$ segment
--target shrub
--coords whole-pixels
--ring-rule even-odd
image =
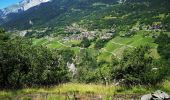
[[[154,64],[154,60],[153,58],[149,56],[149,53],[150,47],[146,46],[142,46],[133,50],[125,51],[124,54],[123,58],[120,62],[119,66],[117,66],[114,70],[114,78],[118,80],[123,80],[123,83],[128,86],[134,85],[145,84],[143,85],[148,85],[152,84],[153,85],[161,81],[163,76],[161,71],[162,71],[161,67],[158,66],[158,64]]]

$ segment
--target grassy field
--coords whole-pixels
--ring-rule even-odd
[[[100,85],[90,84],[86,84],[70,83],[66,83],[68,84],[64,84],[56,86],[45,88],[28,88],[17,90],[8,90],[0,91],[0,97],[3,98],[1,97],[6,98],[10,98],[8,97],[14,98],[21,95],[31,94],[35,94],[39,93],[44,94],[42,93],[57,94],[61,94],[70,93],[76,91],[80,93],[81,94],[91,93],[103,95],[111,95],[115,93],[117,88],[114,86],[110,86],[112,85],[108,86]],[[52,100],[54,99],[50,99],[48,100]]]
[[[142,94],[149,93],[156,90],[162,90],[168,93],[170,93],[170,82],[168,81],[166,81],[161,84],[157,86],[153,87],[139,86],[137,86],[130,88],[123,87],[111,85],[106,86],[104,85],[89,84],[71,83],[67,83],[51,87],[30,88],[28,88],[17,90],[1,90],[0,93],[0,100],[3,98],[2,100],[10,100],[7,98],[18,98],[16,97],[25,98],[20,100],[33,100],[31,99],[26,98],[31,96],[30,95],[38,96],[36,95],[43,95],[41,96],[38,97],[40,98],[35,100],[41,100],[42,96],[46,94],[48,94],[48,98],[45,100],[56,100],[56,98],[61,98],[58,100],[65,100],[65,98],[66,94],[70,95],[74,93],[76,93],[80,95],[84,95],[91,94],[98,96],[99,95],[103,96],[105,98],[109,96],[115,95],[134,94]],[[106,100],[111,100],[109,99],[103,99]]]

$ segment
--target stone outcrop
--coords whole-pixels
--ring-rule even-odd
[[[154,92],[149,94],[143,95],[141,98],[141,100],[170,100],[170,96],[166,93],[162,91],[158,90]]]

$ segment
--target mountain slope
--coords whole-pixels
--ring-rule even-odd
[[[1,10],[2,11],[2,15],[5,16],[11,13],[17,13],[25,11],[35,6],[37,6],[41,4],[41,3],[45,3],[51,1],[49,0],[24,0],[22,1],[17,4],[15,4]]]
[[[151,25],[155,22],[161,22],[166,30],[168,29],[168,20],[169,16],[168,14],[170,10],[170,7],[168,6],[170,3],[168,0],[160,1],[162,0],[153,0],[155,1],[149,0],[70,0],[53,0],[53,1],[36,6],[29,9],[23,12],[10,14],[7,17],[5,21],[2,19],[0,20],[1,24],[3,22],[2,26],[6,28],[7,29],[13,30],[15,29],[19,30],[32,29],[37,29],[46,28],[48,27],[53,28],[52,31],[58,31],[55,29],[62,28],[63,28],[72,24],[72,23],[76,23],[80,24],[88,29],[102,29],[114,27],[119,32],[122,27],[126,27],[122,30],[128,30],[135,26],[136,24],[145,25]],[[157,18],[156,17],[160,15],[164,15]]]
[[[98,2],[109,3],[111,4],[117,2],[116,0],[115,1],[105,0],[70,0],[53,0],[52,2],[46,3],[39,6],[32,7],[32,8],[26,11],[21,13],[11,14],[7,16],[7,19],[11,19],[2,25],[10,29],[16,28],[21,29],[30,28],[30,26],[28,22],[31,20],[37,25],[41,25],[49,21],[54,18],[56,18],[60,15],[63,14],[63,16],[65,16],[64,14],[67,10],[68,13],[72,8],[79,8],[84,10],[94,3]],[[23,25],[24,22],[24,27]],[[13,24],[14,23],[16,24]]]
[[[36,6],[39,6],[40,4],[49,2],[52,0],[24,0],[22,1],[17,4],[12,5],[6,8],[0,10],[0,24],[6,23],[14,19],[15,19],[16,15],[14,14],[19,14],[23,12],[25,12],[30,9]]]

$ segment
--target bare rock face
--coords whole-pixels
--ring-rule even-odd
[[[41,4],[42,3],[49,2],[51,0],[22,0],[24,1],[20,2],[20,6],[21,5],[23,10],[25,11],[33,7]]]
[[[152,96],[151,94],[147,94],[143,96],[142,96],[141,100],[151,100]]]
[[[69,64],[71,63],[67,63],[67,66],[70,72],[72,72],[73,77],[77,72],[77,68],[76,68],[74,63]]]
[[[166,93],[162,91],[158,90],[154,92],[153,93],[147,94],[141,97],[141,100],[170,100],[170,96]]]

